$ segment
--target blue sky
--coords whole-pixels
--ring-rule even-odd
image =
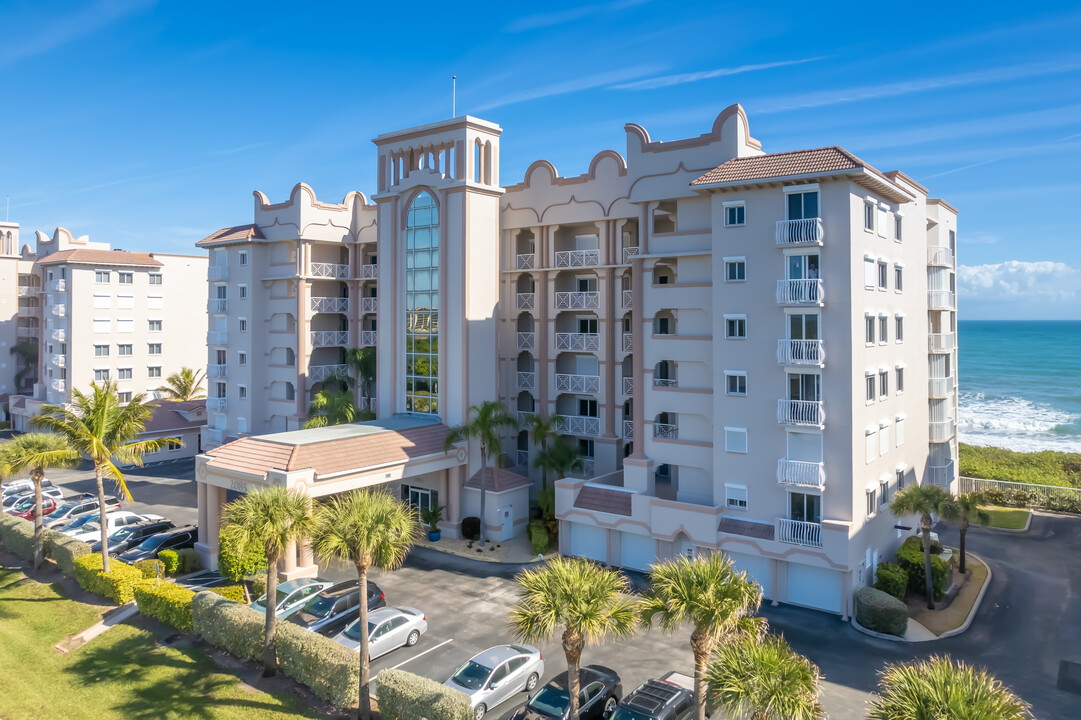
[[[3,0],[0,4],[0,201],[10,195],[10,216],[27,234],[59,225],[126,249],[192,252],[192,243],[220,226],[250,222],[254,188],[280,201],[297,181],[307,181],[323,200],[338,201],[350,190],[374,191],[374,135],[450,115],[450,75],[458,75],[458,109],[502,124],[501,178],[515,183],[534,159],[547,158],[564,174],[582,173],[597,150],[625,150],[624,122],[642,123],[655,139],[676,139],[706,132],[718,112],[733,101],[745,105],[753,132],[768,152],[840,144],[883,170],[902,169],[960,208],[960,274],[963,318],[1081,318],[1081,181],[1074,170],[1081,156],[1081,16],[1077,3],[942,3],[929,7],[832,3],[610,2],[524,5],[517,3],[295,3]]]

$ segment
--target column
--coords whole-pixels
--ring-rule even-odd
[[[291,578],[292,574],[297,570],[297,545],[295,541],[290,541],[286,546],[281,557],[282,566],[281,569],[286,576]]]
[[[205,484],[206,500],[206,516],[207,538],[206,545],[213,558],[217,557],[219,542],[220,520],[224,493],[221,488],[213,485]]]
[[[464,482],[462,477],[464,473],[464,466],[460,466],[453,468],[449,468],[444,471],[446,476],[447,486],[446,496],[447,516],[446,520],[450,524],[457,526],[461,521],[461,513],[460,508],[462,487]]]
[[[615,298],[617,293],[615,270],[611,268],[603,269],[601,284],[604,289],[602,296],[603,306],[598,330],[602,333],[600,353],[604,369],[604,394],[606,402],[604,412],[605,438],[615,438],[622,434],[617,432],[616,411],[622,392],[621,374],[615,361],[616,356],[615,331],[620,326],[616,314]]]
[[[633,452],[631,457],[635,459],[645,459],[644,443],[644,348],[649,331],[647,327],[649,321],[644,317],[643,308],[644,299],[643,276],[645,269],[641,256],[632,257],[632,317],[633,343],[632,366],[634,391],[632,396],[633,420]]]
[[[201,482],[197,482],[198,531],[198,539],[200,543],[207,544],[208,540],[207,536],[208,524],[207,485]]]

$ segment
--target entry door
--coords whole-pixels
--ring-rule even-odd
[[[791,314],[789,317],[789,339],[794,340],[816,340],[820,339],[819,332],[819,318],[818,314]]]
[[[814,523],[821,523],[821,496],[811,494],[792,492],[790,495],[790,520],[800,521]]]
[[[430,509],[430,491],[424,488],[410,487],[409,494],[409,506],[418,510]]]
[[[513,536],[513,531],[514,517],[513,506],[508,505],[499,509],[499,513],[502,521],[502,536],[505,538],[509,538]]]
[[[789,385],[789,400],[796,401],[821,401],[821,376],[817,374],[803,373],[791,373],[788,375]]]

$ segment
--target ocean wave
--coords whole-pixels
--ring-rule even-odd
[[[959,416],[957,428],[961,442],[979,445],[992,445],[1020,451],[1044,450],[1081,451],[1081,416],[1056,408],[1037,404],[1021,397],[1006,397],[988,398],[982,393],[962,393],[959,397]]]

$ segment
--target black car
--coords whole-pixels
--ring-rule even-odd
[[[609,720],[690,720],[696,716],[696,709],[693,694],[688,688],[667,678],[676,674],[670,673],[660,679],[650,679],[630,693],[617,707]]]
[[[615,711],[622,696],[621,680],[615,671],[601,665],[589,665],[579,669],[579,715],[582,720],[605,720]],[[566,720],[569,712],[568,672],[563,672],[543,687],[522,707],[515,712],[511,720]]]
[[[124,552],[118,556],[121,561],[130,564],[146,559],[155,559],[160,551],[167,550],[176,550],[193,547],[198,538],[198,529],[194,526],[186,526],[165,531],[149,536],[138,545]]]
[[[174,524],[167,520],[148,520],[135,524],[117,529],[108,539],[108,551],[110,555],[116,555],[137,546],[150,536],[174,528]],[[101,541],[91,544],[92,552],[101,552]]]
[[[348,625],[359,617],[359,596],[358,581],[347,581],[330,587],[315,595],[302,609],[291,616],[290,621],[306,629],[318,632],[329,637],[341,632]],[[384,594],[374,582],[367,581],[367,598],[369,611],[386,605]]]

